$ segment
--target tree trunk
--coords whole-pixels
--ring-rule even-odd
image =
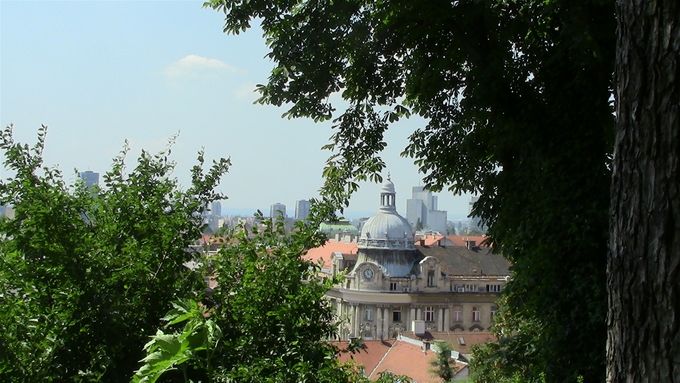
[[[617,5],[618,21],[617,62],[617,124],[611,200],[610,251],[607,268],[608,298],[607,382],[680,382],[680,0],[619,0]]]

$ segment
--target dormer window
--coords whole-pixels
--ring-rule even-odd
[[[435,271],[433,270],[429,270],[427,276],[427,287],[436,287],[435,280]]]

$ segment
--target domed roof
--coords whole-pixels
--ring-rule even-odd
[[[386,248],[398,250],[401,249],[414,249],[414,243],[413,232],[410,225],[407,220],[397,213],[395,206],[395,191],[394,184],[388,179],[381,188],[381,204],[377,214],[368,219],[364,224],[362,228],[358,243],[359,248]]]
[[[396,194],[395,189],[395,187],[392,181],[391,181],[389,177],[387,180],[382,186],[381,192],[383,193],[387,193]]]
[[[413,242],[413,233],[409,223],[397,213],[390,213],[380,212],[367,220],[363,226],[361,232],[361,238],[374,239],[404,239],[406,238]]]

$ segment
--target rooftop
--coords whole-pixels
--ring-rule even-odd
[[[364,349],[354,354],[350,353],[341,353],[339,357],[340,361],[345,362],[352,361],[364,368],[365,375],[372,380],[376,380],[381,372],[388,371],[396,374],[409,376],[419,383],[440,383],[441,379],[430,372],[430,362],[435,359],[436,353],[430,350],[425,351],[419,346],[400,340],[393,340],[389,342],[376,340],[365,340]],[[456,371],[462,370],[467,365],[452,360],[452,365]],[[338,342],[337,344],[341,349],[347,346],[347,342]]]

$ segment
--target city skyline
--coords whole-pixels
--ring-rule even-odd
[[[265,82],[272,64],[264,58],[267,49],[258,26],[240,36],[227,36],[222,31],[222,14],[201,7],[200,3],[176,2],[165,4],[162,14],[155,4],[142,2],[96,2],[90,3],[1,1],[0,6],[1,35],[0,80],[0,123],[4,126],[15,124],[15,138],[21,142],[34,143],[41,123],[49,126],[44,154],[46,166],[58,166],[69,184],[77,179],[76,171],[92,170],[104,175],[127,141],[131,149],[127,161],[131,166],[142,148],[156,154],[176,135],[171,157],[178,164],[175,174],[182,185],[187,186],[197,153],[203,147],[207,161],[228,156],[233,164],[218,190],[229,198],[223,202],[224,212],[236,209],[259,209],[265,213],[273,202],[281,201],[291,208],[297,200],[315,198],[322,183],[322,171],[330,152],[321,150],[331,134],[331,122],[315,123],[310,120],[280,118],[287,109],[253,104],[255,84]],[[382,154],[393,180],[397,186],[397,208],[405,213],[410,187],[422,184],[422,177],[412,160],[400,156],[410,133],[423,125],[423,120],[413,118],[398,123],[386,133],[387,148]],[[362,183],[352,199],[346,215],[371,215],[378,207],[374,196],[380,184]],[[469,196],[456,197],[446,192],[439,194],[439,208],[449,211],[450,220],[467,216]],[[10,174],[2,167],[0,174],[4,179]],[[342,110],[343,103],[336,97],[336,105]]]

